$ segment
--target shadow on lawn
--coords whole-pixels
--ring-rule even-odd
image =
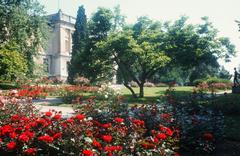
[[[123,95],[124,99],[124,102],[131,104],[137,103],[138,104],[152,104],[157,102],[157,100],[161,98],[165,93],[165,91],[158,91],[154,92],[155,95],[159,95],[157,96],[153,96],[145,95],[145,97],[141,98],[133,98],[132,95],[127,94]],[[175,91],[175,95],[174,96],[176,100],[184,99],[185,98],[189,96],[193,92],[189,91]]]

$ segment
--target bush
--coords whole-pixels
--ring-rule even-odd
[[[130,83],[131,88],[132,87],[138,87],[138,84],[136,82],[132,81]]]
[[[0,47],[0,78],[4,80],[16,80],[19,75],[25,75],[27,72],[27,66],[26,61],[23,55],[16,51],[13,51],[3,48]]]
[[[0,155],[65,155],[83,155],[87,156],[94,155],[125,155],[129,154],[138,155],[177,155],[178,136],[178,131],[171,127],[165,126],[163,121],[160,126],[159,122],[154,129],[148,129],[147,124],[145,121],[138,118],[135,112],[142,112],[146,111],[149,113],[154,114],[153,109],[156,107],[136,107],[131,111],[126,107],[129,111],[129,113],[119,110],[119,103],[117,103],[111,107],[105,107],[99,111],[88,110],[92,106],[93,110],[97,110],[92,99],[88,99],[85,104],[81,104],[84,113],[79,112],[70,118],[62,118],[62,115],[58,112],[50,111],[40,114],[35,113],[29,114],[26,112],[33,112],[30,110],[25,110],[25,115],[17,112],[18,109],[11,109],[12,113],[8,114],[9,116],[2,119],[0,128],[1,132],[1,144]],[[94,117],[86,115],[88,113],[93,114]],[[8,105],[16,105],[14,104],[8,103]],[[154,116],[159,116],[159,113]],[[151,118],[146,118],[150,121]],[[134,113],[132,116],[130,112]],[[151,133],[146,134],[147,131]],[[5,101],[2,101],[5,105]],[[115,112],[116,109],[118,113]]]
[[[20,86],[12,83],[0,83],[0,89],[5,90],[16,89],[20,88]]]
[[[90,80],[84,77],[78,76],[75,78],[74,79],[74,83],[77,85],[85,86],[89,86],[90,82]]]
[[[231,81],[227,79],[223,79],[214,77],[208,77],[210,78],[201,79],[197,79],[193,81],[193,85],[196,86],[202,83],[207,83],[209,85],[213,83],[220,83],[231,84]]]
[[[168,84],[164,83],[158,83],[154,85],[157,87],[168,87]]]
[[[145,84],[144,82],[144,87],[155,87],[155,85],[154,84],[150,82],[146,82]]]

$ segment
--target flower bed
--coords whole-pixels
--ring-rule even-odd
[[[178,155],[178,152],[189,151],[196,151],[210,153],[214,151],[216,142],[222,135],[223,115],[219,112],[215,112],[202,106],[192,106],[187,103],[178,103],[173,97],[174,91],[170,88],[163,99],[159,100],[157,104],[147,105],[137,105],[129,107],[127,104],[122,103],[122,97],[118,97],[114,100],[112,99],[105,101],[95,101],[96,96],[93,96],[88,99],[83,101],[79,98],[77,104],[76,115],[70,118],[62,118],[61,112],[50,111],[43,113],[38,113],[32,105],[31,98],[27,98],[19,97],[17,93],[13,92],[7,96],[0,96],[1,109],[0,128],[0,143],[1,141],[0,155],[81,155],[126,155],[131,153],[133,155]]]

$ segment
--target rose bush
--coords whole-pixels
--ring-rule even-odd
[[[156,124],[156,127],[148,133],[149,129],[147,128],[144,120],[138,118],[133,115],[118,110],[119,108],[120,101],[118,101],[112,109],[103,108],[101,112],[100,108],[94,116],[89,116],[91,111],[84,107],[78,110],[77,114],[69,118],[62,118],[61,112],[50,111],[43,113],[34,112],[34,107],[30,107],[33,109],[24,109],[32,105],[31,98],[25,99],[17,95],[19,94],[15,91],[10,95],[6,96],[2,96],[1,101],[2,105],[1,109],[1,113],[7,115],[1,118],[0,131],[0,142],[1,146],[0,151],[0,155],[93,155],[123,155],[132,153],[134,155],[175,155],[177,151],[178,141],[178,132],[172,127],[165,126],[164,123]],[[91,98],[78,105],[83,105],[87,106],[97,104],[94,101],[94,97]],[[13,108],[6,112],[2,111],[7,107]],[[25,107],[18,108],[20,103]],[[81,110],[85,110],[86,112],[80,113]]]

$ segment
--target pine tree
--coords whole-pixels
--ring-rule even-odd
[[[68,72],[69,72],[68,81],[72,83],[75,76],[80,73],[82,67],[81,60],[84,59],[84,55],[86,54],[86,50],[88,42],[88,33],[87,22],[87,18],[85,12],[84,6],[80,6],[78,10],[77,17],[75,25],[75,30],[72,37],[73,45],[72,52],[72,56],[69,67]]]

